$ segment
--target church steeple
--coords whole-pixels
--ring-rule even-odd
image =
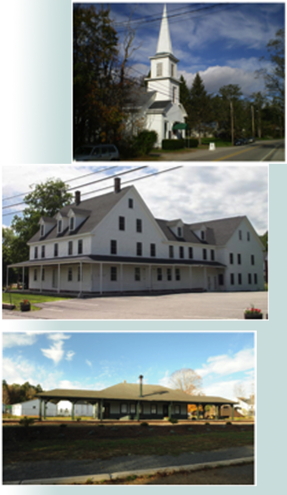
[[[150,77],[146,79],[148,83],[148,91],[156,91],[155,101],[169,101],[173,104],[179,104],[179,91],[180,83],[177,77],[177,66],[178,60],[173,53],[168,21],[166,4],[164,5],[163,14],[161,22],[156,54],[152,57],[150,57],[151,65]]]
[[[172,54],[172,47],[169,29],[169,27],[167,15],[166,5],[164,5],[163,15],[162,18],[157,48],[156,54],[158,54],[167,53]]]

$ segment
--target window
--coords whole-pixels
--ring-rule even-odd
[[[128,206],[131,210],[133,207],[133,200],[134,199],[130,198],[128,200]]]
[[[242,283],[242,276],[240,272],[238,275],[238,284],[241,285]]]
[[[69,241],[68,244],[68,255],[72,255],[73,253],[73,241]]]
[[[237,262],[240,266],[241,264],[241,254],[237,254]]]
[[[140,267],[135,267],[135,281],[139,281],[141,280],[141,276]]]
[[[157,77],[161,77],[162,75],[162,63],[157,63],[156,66],[156,75]]]
[[[162,280],[162,270],[161,268],[157,268],[157,280],[160,281]]]
[[[172,271],[169,267],[167,270],[167,280],[170,281],[172,280]]]
[[[119,218],[119,230],[124,231],[125,229],[125,217],[121,216]]]
[[[234,275],[232,272],[230,275],[230,284],[233,285],[234,285]]]
[[[113,281],[117,281],[117,267],[111,267],[110,270],[110,280]]]
[[[252,278],[251,273],[248,273],[248,283],[249,285],[252,284]]]
[[[250,241],[250,232],[247,232],[247,241]]]
[[[254,265],[255,263],[255,256],[253,255],[251,255],[251,265]]]
[[[212,248],[210,252],[211,258],[211,260],[214,261],[215,259],[215,253],[213,249]]]
[[[41,249],[41,258],[45,258],[45,246],[42,246]]]
[[[155,257],[156,255],[156,244],[152,243],[150,245],[150,255],[151,257]]]
[[[218,277],[218,282],[220,286],[223,286],[224,284],[224,278],[223,274],[219,274]]]
[[[72,281],[73,279],[73,271],[72,267],[69,267],[68,270],[68,281]]]
[[[157,413],[157,405],[155,404],[151,404],[151,413],[152,415],[156,415]]]
[[[111,240],[110,245],[110,253],[113,254],[117,254],[117,241],[115,240]]]
[[[174,410],[175,414],[179,415],[180,413],[180,406],[179,405],[175,405],[174,408]]]
[[[179,227],[177,229],[177,236],[181,238],[182,238],[182,229],[183,228]]]
[[[201,240],[205,240],[205,231],[201,231]]]
[[[58,223],[57,228],[58,226],[58,233],[61,233],[62,231],[62,220],[59,220]]]
[[[193,248],[191,247],[189,247],[189,259],[192,259],[193,257]]]
[[[55,243],[54,246],[54,257],[57,257],[58,255],[58,243]]]
[[[136,232],[137,232],[141,233],[142,231],[142,221],[141,219],[137,219],[136,222]]]
[[[83,242],[82,240],[78,240],[78,254],[82,254],[83,252]]]
[[[233,253],[230,253],[229,256],[229,260],[230,264],[233,264]]]
[[[42,281],[45,281],[45,268],[42,268]]]
[[[242,231],[240,230],[238,231],[239,239],[240,240],[242,240]]]
[[[207,258],[207,251],[204,247],[203,252],[203,259],[206,260]]]
[[[38,246],[34,247],[34,258],[37,259],[38,257],[38,247],[36,247]]]
[[[130,406],[130,412],[131,414],[135,414],[136,412],[136,405],[133,403],[131,403]]]
[[[34,269],[34,278],[33,276],[35,282],[36,280],[37,282],[37,269]]]
[[[179,256],[180,258],[184,258],[184,248],[185,247],[181,246],[179,248]]]
[[[128,408],[126,403],[122,403],[121,406],[121,413],[123,414],[127,414],[128,412]]]
[[[77,275],[77,281],[80,282],[82,278],[81,274],[82,276],[82,273],[81,266],[78,266]]]
[[[256,272],[254,275],[254,284],[257,284],[258,280]]]
[[[40,230],[40,236],[43,236],[44,234],[44,225],[41,225]]]
[[[69,226],[70,230],[74,230],[74,217],[71,217],[70,220]]]
[[[174,258],[174,246],[169,246],[169,258]]]
[[[176,281],[180,281],[181,277],[180,273],[180,269],[178,268],[176,269],[175,270],[175,277]]]
[[[142,256],[142,244],[141,242],[137,242],[136,247],[136,252],[137,256]]]

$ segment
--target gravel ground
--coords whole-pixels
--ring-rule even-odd
[[[186,465],[199,463],[233,459],[252,456],[254,452],[253,446],[245,446],[236,448],[222,449],[215,451],[207,452],[187,453],[176,456],[121,456],[106,460],[76,460],[24,462],[12,463],[3,467],[3,482],[27,480],[87,475],[104,473],[121,472],[140,469]]]

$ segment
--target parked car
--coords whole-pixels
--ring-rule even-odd
[[[254,137],[250,137],[248,138],[247,139],[248,143],[254,143],[255,142],[255,138]]]
[[[248,144],[248,140],[244,138],[240,138],[240,139],[235,140],[234,145],[236,146]]]
[[[75,152],[74,159],[77,161],[114,161],[119,160],[119,152],[115,145],[111,144],[99,144],[97,145],[84,145],[76,149]]]

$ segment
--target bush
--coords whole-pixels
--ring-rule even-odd
[[[173,417],[169,418],[169,422],[173,424],[179,423],[177,422],[179,421],[175,418],[171,418]]]
[[[25,416],[19,421],[19,425],[26,427],[27,427],[34,423],[36,421],[32,418],[27,418],[29,417]]]
[[[148,422],[142,422],[141,421],[140,426],[144,427],[148,427],[149,426]]]
[[[183,149],[185,146],[185,140],[183,139],[165,139],[163,140],[162,141],[162,149],[165,150],[174,150]]]
[[[80,422],[78,421],[81,421],[82,418],[81,417],[77,417],[76,420],[76,421]]]
[[[185,147],[190,148],[194,148],[198,147],[199,142],[198,139],[192,138],[187,139],[186,137],[185,142]]]
[[[133,148],[137,156],[138,155],[146,155],[150,153],[157,141],[157,133],[154,131],[142,130],[134,139],[133,144]]]

